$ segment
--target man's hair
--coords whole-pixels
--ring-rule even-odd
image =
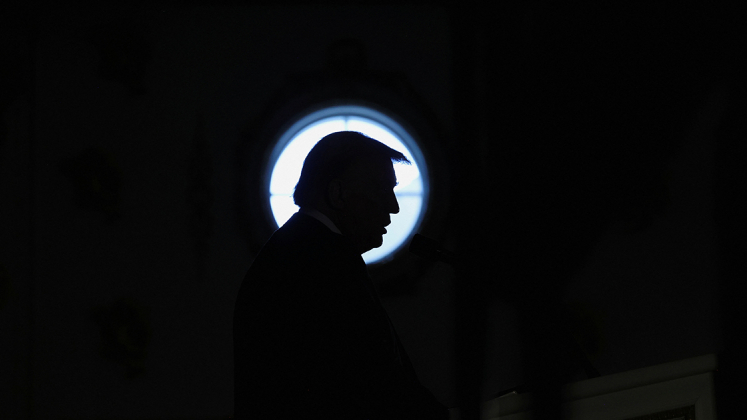
[[[325,195],[329,184],[332,180],[341,176],[351,164],[355,163],[361,158],[372,161],[385,160],[396,162],[411,163],[402,153],[391,148],[376,140],[358,132],[350,131],[342,131],[326,135],[314,146],[305,159],[299,181],[295,188],[293,196],[295,204],[300,207],[311,206],[318,199]]]

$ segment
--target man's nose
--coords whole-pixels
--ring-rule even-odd
[[[400,209],[396,196],[393,191],[390,196],[389,213],[391,214],[395,214],[399,213]]]

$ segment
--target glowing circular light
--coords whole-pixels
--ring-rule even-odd
[[[329,107],[312,113],[300,119],[281,135],[271,155],[271,163],[272,167],[268,187],[270,206],[275,221],[280,228],[298,209],[293,200],[292,195],[299,178],[305,157],[319,140],[328,134],[339,131],[357,131],[377,140],[405,155],[412,164],[395,164],[394,168],[398,183],[394,190],[400,207],[400,213],[391,215],[391,223],[387,228],[388,233],[384,236],[382,246],[371,250],[361,255],[367,264],[383,262],[389,259],[414,233],[422,218],[428,190],[427,171],[422,154],[410,134],[399,124],[391,118],[371,108],[354,105]]]

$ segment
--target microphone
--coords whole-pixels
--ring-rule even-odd
[[[420,234],[415,234],[409,246],[409,251],[414,254],[423,258],[434,261],[439,261],[451,265],[455,264],[456,258],[453,252],[443,249],[437,241],[426,237]]]

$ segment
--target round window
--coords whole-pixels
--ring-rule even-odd
[[[370,250],[362,255],[365,262],[369,264],[385,262],[405,244],[418,227],[422,219],[427,201],[428,184],[427,169],[421,152],[412,136],[392,118],[372,108],[355,105],[342,105],[329,107],[313,112],[298,120],[281,134],[270,156],[267,185],[268,197],[273,217],[278,227],[282,226],[298,209],[293,200],[292,196],[300,175],[305,157],[319,140],[328,134],[339,131],[357,131],[377,140],[402,153],[411,161],[411,165],[395,163],[394,167],[398,183],[394,190],[400,207],[400,213],[391,215],[391,224],[388,228],[381,247]]]

